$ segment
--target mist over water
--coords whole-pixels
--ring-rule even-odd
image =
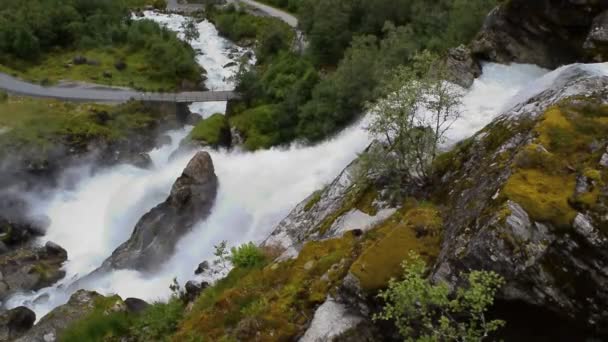
[[[370,143],[364,120],[346,129],[334,138],[315,146],[306,147],[294,144],[287,148],[278,148],[251,153],[235,151],[210,151],[219,181],[219,189],[214,208],[207,220],[198,224],[177,246],[176,252],[154,275],[143,275],[135,271],[116,271],[82,284],[82,287],[106,294],[116,293],[123,297],[136,297],[148,300],[165,299],[170,295],[169,284],[175,276],[181,283],[194,278],[193,272],[199,262],[212,257],[213,245],[227,239],[230,245],[263,240],[280,220],[299,202],[311,193],[327,184]],[[9,307],[25,305],[33,309],[39,318],[55,307],[66,302],[71,294],[67,285],[97,268],[119,244],[127,240],[140,217],[153,207],[166,199],[172,185],[194,153],[169,160],[169,156],[178,146],[181,139],[187,135],[189,128],[170,132],[173,143],[150,153],[155,165],[150,171],[126,165],[115,166],[91,176],[86,167],[68,171],[82,177],[69,187],[61,187],[51,195],[36,200],[36,211],[49,216],[52,221],[47,234],[40,242],[53,241],[67,249],[69,259],[65,266],[67,276],[55,286],[32,293],[15,295],[8,302]],[[484,75],[478,79],[464,100],[465,108],[462,119],[454,125],[448,135],[451,142],[468,137],[496,117],[502,105],[527,84],[544,73],[542,69],[523,65],[501,66],[490,64],[484,66]],[[198,60],[208,71],[208,85],[232,87],[230,77],[234,69],[222,67],[230,61],[231,44],[219,36],[211,24],[204,22],[198,24],[202,38],[192,44],[202,52]],[[153,14],[149,12],[147,16],[177,30],[184,19],[180,16]],[[193,104],[192,109],[206,116],[225,109],[225,103]]]

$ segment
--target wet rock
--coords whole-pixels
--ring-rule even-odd
[[[470,50],[462,44],[460,47],[449,49],[446,61],[446,65],[449,73],[450,81],[465,88],[469,88],[473,83],[475,79],[480,76],[482,72],[481,67],[477,61],[473,58]]]
[[[605,168],[608,168],[608,152],[603,154],[600,160],[599,165]]]
[[[150,305],[145,301],[141,299],[137,298],[128,298],[123,301],[126,306],[127,311],[133,313],[140,313],[147,309]]]
[[[165,134],[158,137],[156,141],[156,148],[158,148],[172,144],[172,140],[171,136]]]
[[[607,60],[608,56],[608,11],[605,11],[596,17],[593,21],[591,29],[584,44],[585,50],[591,55],[594,60],[599,62]]]
[[[22,247],[0,256],[0,285],[0,301],[15,292],[26,291],[34,291],[53,284],[64,277],[65,273],[61,268],[62,264],[67,260],[67,253],[64,249],[49,241],[44,247]]]
[[[0,240],[0,255],[6,253],[10,251],[6,244]]]
[[[208,261],[204,261],[200,263],[194,273],[196,274],[194,275],[199,275],[209,270],[210,268]]]
[[[137,224],[129,240],[118,247],[97,272],[106,271],[112,269],[134,269],[142,271],[152,271],[156,269],[173,254],[176,245],[180,238],[190,231],[194,225],[208,216],[216,196],[218,183],[210,155],[206,152],[198,152],[190,161],[182,174],[173,185],[169,197],[142,217]]]
[[[130,162],[128,163],[132,165],[142,169],[148,169],[153,168],[154,164],[152,159],[148,153],[140,153],[135,155],[128,161]]]
[[[62,332],[68,327],[75,322],[91,313],[95,308],[95,299],[103,297],[97,293],[84,290],[79,290],[71,296],[67,303],[54,309],[40,320],[36,325],[15,341],[22,342],[53,342],[57,341]]]
[[[97,60],[91,59],[87,59],[86,64],[90,66],[99,66],[101,63]]]
[[[238,64],[235,62],[230,62],[226,64],[222,67],[224,68],[228,68],[236,66]]]
[[[195,113],[191,113],[186,117],[185,124],[189,125],[193,125],[193,126],[199,123],[204,118],[200,115]]]
[[[75,56],[72,61],[74,65],[82,65],[87,63],[87,58],[81,55],[77,55],[79,56]]]
[[[67,259],[67,251],[57,244],[51,241],[48,241],[45,245],[45,250],[47,254],[47,255]]]
[[[122,61],[117,61],[114,65],[115,69],[119,71],[124,71],[127,67],[127,66],[126,62]]]
[[[198,297],[203,290],[209,286],[209,284],[205,282],[199,283],[198,283],[194,281],[188,281],[185,285],[185,290],[184,299],[188,302],[192,302],[198,298]]]
[[[17,338],[25,333],[33,327],[36,317],[35,312],[25,307],[22,306],[0,313],[0,341],[9,341]]]
[[[604,1],[571,0],[558,2],[550,0],[540,0],[534,1],[522,0],[504,1],[488,15],[481,31],[471,44],[471,50],[476,57],[500,63],[508,63],[512,62],[536,64],[542,67],[553,69],[562,65],[589,60],[588,54],[583,47],[590,31],[595,17],[604,11],[608,9],[608,2]]]
[[[240,146],[244,144],[244,139],[242,133],[235,127],[231,127],[230,130],[230,135],[231,145],[234,146]]]

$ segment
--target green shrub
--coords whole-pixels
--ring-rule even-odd
[[[249,242],[238,247],[231,248],[231,254],[230,259],[235,267],[244,268],[248,268],[253,267],[262,263],[265,261],[265,256],[260,248],[256,246],[253,242]]]
[[[191,132],[189,136],[189,139],[201,141],[213,146],[228,145],[230,138],[230,129],[227,121],[225,115],[217,113],[210,117],[199,122]]]
[[[403,263],[404,275],[402,281],[390,280],[388,289],[380,293],[379,297],[386,303],[381,313],[374,316],[374,320],[389,320],[394,321],[400,333],[406,341],[481,341],[488,338],[490,334],[505,325],[505,321],[489,319],[486,315],[487,311],[493,304],[495,295],[499,287],[504,283],[504,279],[494,272],[482,271],[473,271],[463,276],[467,281],[467,286],[458,288],[451,292],[448,284],[441,282],[434,284],[424,276],[427,272],[426,263],[416,254],[410,253],[410,261]]]
[[[164,341],[176,331],[179,323],[183,317],[184,311],[184,307],[183,303],[179,298],[174,297],[166,303],[159,302],[153,304],[144,311],[133,323],[131,330],[131,334],[137,337],[137,341]]]
[[[131,319],[127,314],[122,312],[114,313],[95,312],[84,319],[79,321],[68,328],[61,336],[61,341],[66,342],[74,342],[89,341],[87,342],[104,341],[109,336],[118,336],[128,333]]]
[[[8,95],[5,91],[1,91],[0,89],[0,103],[5,102],[8,100]]]

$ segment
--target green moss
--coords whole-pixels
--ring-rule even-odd
[[[318,203],[321,199],[323,192],[323,190],[318,190],[313,193],[310,198],[306,204],[304,208],[304,211],[308,211]]]
[[[550,222],[555,224],[559,227],[569,227],[576,215],[576,211],[569,205],[568,200],[573,194],[575,185],[575,177],[570,175],[565,176],[555,175],[549,175],[537,170],[519,170],[511,176],[504,187],[504,194],[510,199],[516,202],[522,206],[534,220],[544,222]]]
[[[189,135],[189,139],[204,142],[210,145],[215,146],[226,145],[227,135],[229,139],[230,132],[230,128],[225,116],[219,113],[203,120],[196,125]]]
[[[408,257],[410,252],[414,251],[423,256],[429,262],[434,261],[439,251],[442,221],[438,210],[431,205],[424,205],[407,210],[404,214],[399,212],[374,229],[368,236],[370,240],[369,244],[350,268],[350,272],[359,280],[362,288],[367,292],[372,293],[387,286],[389,279],[399,277],[402,273],[401,263]]]
[[[346,273],[350,264],[350,259],[358,240],[350,233],[342,238],[308,243],[304,246],[297,259],[274,264],[261,265],[248,269],[237,268],[214,286],[205,290],[196,302],[192,310],[182,323],[178,332],[173,340],[186,341],[196,337],[206,341],[239,340],[281,341],[291,340],[303,332],[317,305],[323,302],[331,290]]]
[[[355,205],[355,208],[362,212],[363,212],[371,216],[375,216],[379,210],[374,206],[374,203],[378,197],[378,193],[376,189],[371,185],[363,194],[359,199]]]
[[[513,173],[505,185],[504,190],[506,197],[520,204],[534,220],[552,223],[558,227],[569,228],[577,212],[575,208],[590,209],[596,204],[599,194],[597,187],[588,192],[574,196],[577,173],[581,174],[596,182],[601,181],[601,173],[593,167],[597,162],[589,148],[591,142],[603,139],[608,132],[608,124],[604,122],[608,112],[594,107],[590,109],[589,104],[581,106],[567,103],[549,108],[534,129],[537,135],[535,143],[527,146],[518,154],[515,160]]]
[[[77,150],[86,150],[89,143],[95,140],[103,140],[107,142],[112,142],[129,137],[131,134],[153,128],[157,122],[168,115],[147,107],[140,103],[132,102],[116,106],[111,106],[96,104],[70,103],[51,100],[46,100],[27,98],[11,97],[5,102],[0,104],[0,126],[4,131],[0,136],[0,155],[23,150],[35,151],[41,154],[55,147],[66,145]]]

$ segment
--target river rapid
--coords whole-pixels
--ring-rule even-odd
[[[86,282],[80,282],[78,286],[105,294],[119,294],[122,298],[135,297],[150,301],[167,299],[171,294],[169,285],[175,276],[181,284],[195,278],[193,271],[200,262],[212,258],[215,244],[226,239],[231,246],[250,241],[259,242],[269,235],[273,228],[291,209],[312,192],[325,186],[370,143],[363,119],[329,140],[314,146],[305,146],[295,143],[287,147],[255,152],[227,151],[210,151],[219,181],[219,191],[211,215],[180,241],[174,255],[154,274],[145,276],[136,271],[120,270]],[[140,217],[167,197],[174,181],[179,176],[194,153],[169,160],[170,156],[192,127],[169,132],[173,143],[150,152],[155,166],[150,171],[127,165],[118,165],[92,174],[88,165],[66,171],[72,180],[76,174],[78,181],[66,183],[51,194],[43,197],[32,193],[36,214],[46,214],[52,221],[47,233],[39,242],[54,241],[67,250],[69,259],[64,267],[67,273],[65,278],[53,286],[33,293],[16,294],[7,301],[8,308],[24,305],[34,310],[39,318],[57,306],[66,303],[74,289],[70,284],[97,268],[120,244],[127,240]],[[547,72],[535,66],[486,64],[483,74],[465,95],[462,119],[454,124],[448,134],[448,144],[464,139],[482,128],[500,113],[502,106],[527,85]],[[191,43],[198,53],[197,60],[207,71],[207,87],[211,89],[228,89],[234,87],[231,78],[238,66],[226,67],[231,62],[237,62],[247,51],[222,38],[211,23],[204,21],[197,25],[201,37]],[[158,22],[176,31],[180,31],[185,18],[179,15],[169,15],[146,12],[145,17]],[[205,116],[225,111],[226,103],[196,103],[191,105],[191,110]]]

